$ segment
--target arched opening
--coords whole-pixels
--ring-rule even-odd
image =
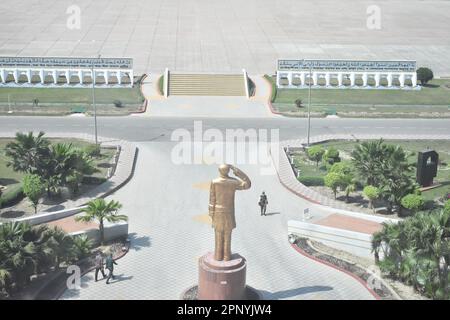
[[[406,76],[405,79],[405,86],[410,86],[414,85],[412,83],[412,77],[410,76]]]
[[[376,85],[375,77],[371,75],[368,76],[367,85],[370,86],[375,87]]]
[[[318,77],[317,84],[320,86],[326,86],[326,82],[325,75],[323,74],[319,74]]]
[[[57,84],[67,84],[67,79],[65,74],[59,74],[57,78]]]
[[[361,77],[364,77],[360,74],[356,74],[358,75],[355,75],[355,86],[361,86],[361,88],[364,84],[363,78]]]
[[[349,75],[343,75],[342,85],[347,87],[348,85],[348,87],[351,86],[351,82],[350,77]]]
[[[47,74],[45,75],[44,76],[44,84],[47,84],[54,83],[54,79],[52,74]]]
[[[117,75],[113,74],[114,75],[110,75],[109,78],[109,84],[115,85],[118,84],[118,79]]]
[[[75,84],[79,84],[80,83],[80,79],[78,75],[75,74],[70,76],[70,80],[69,81],[71,85]]]
[[[330,77],[330,85],[333,86],[337,86],[339,85],[338,76],[337,74],[331,74]]]
[[[128,74],[123,74],[121,80],[122,78],[122,84],[130,84],[131,82],[130,78]],[[286,83],[287,81],[286,85],[289,85],[288,80],[286,75]]]
[[[392,86],[399,87],[400,85],[399,76],[395,75],[397,76],[393,76],[392,85]]]
[[[104,85],[105,83],[105,78],[103,74],[96,74],[95,83],[97,85]]]
[[[301,84],[301,82],[300,75],[293,75],[292,81],[292,85],[296,86],[300,86]]]
[[[387,76],[383,75],[380,78],[380,86],[384,86],[387,87],[388,85]]]
[[[23,84],[21,83],[26,83],[28,82],[28,78],[27,75],[22,73],[23,74],[19,74],[18,81],[18,83]]]
[[[41,79],[39,75],[37,74],[33,74],[31,77],[31,83],[36,84],[41,82]]]

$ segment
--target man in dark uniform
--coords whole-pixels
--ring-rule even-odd
[[[261,209],[261,216],[264,215],[265,217],[266,213],[266,210],[268,202],[267,196],[266,195],[264,190],[260,196],[259,205]]]
[[[114,265],[116,265],[118,264],[114,261],[112,253],[110,253],[106,260],[106,269],[109,271],[108,276],[106,282],[106,284],[109,284],[109,280],[112,278],[114,281],[113,269],[114,271]]]

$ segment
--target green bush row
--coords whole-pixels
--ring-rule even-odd
[[[12,186],[5,191],[0,198],[0,207],[9,206],[16,204],[24,198],[24,196],[22,184],[17,184]]]
[[[303,184],[306,186],[323,186],[324,184],[324,178],[320,176],[300,176],[298,180]]]

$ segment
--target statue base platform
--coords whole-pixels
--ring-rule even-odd
[[[246,271],[247,263],[245,259],[238,254],[233,254],[230,261],[218,261],[214,259],[214,254],[210,252],[199,259],[199,280],[197,296],[198,300],[241,300],[246,299]]]

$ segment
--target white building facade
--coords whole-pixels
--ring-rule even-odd
[[[0,57],[0,86],[14,87],[19,86],[41,86],[50,87],[73,86],[80,87],[92,85],[92,79],[95,79],[95,84],[107,87],[112,87],[123,86],[128,87],[133,85],[133,60],[129,58],[77,58],[55,57]]]
[[[411,88],[417,88],[416,61],[373,61],[351,60],[323,60],[303,59],[301,60],[278,60],[277,75],[276,83],[278,88],[296,88],[307,87],[310,81],[312,86],[316,87],[335,88]]]

